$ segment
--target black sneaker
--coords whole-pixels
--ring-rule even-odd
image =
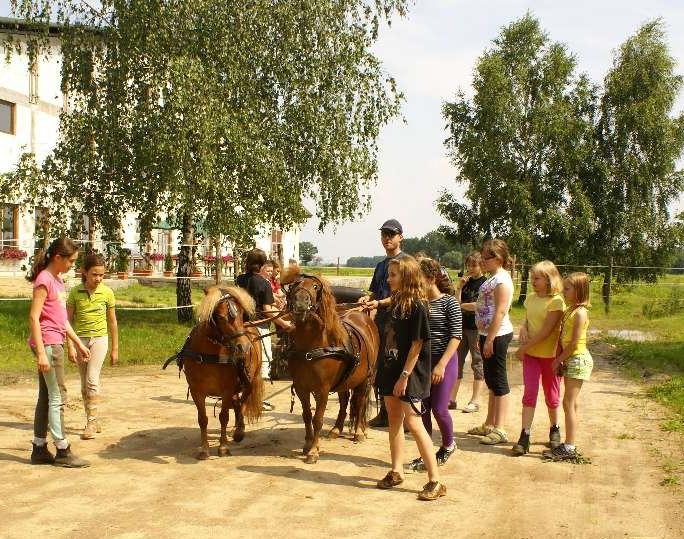
[[[53,454],[48,450],[47,444],[39,446],[32,442],[33,447],[30,460],[31,464],[37,465],[48,464],[53,464],[55,459]]]
[[[457,448],[456,444],[454,443],[451,448],[447,448],[442,445],[436,453],[436,459],[439,466],[444,465],[448,460],[450,456],[454,453]]]
[[[557,424],[553,426],[551,426],[549,434],[549,446],[553,449],[561,445],[561,437],[560,428]]]
[[[448,404],[448,409],[451,410],[457,410],[458,408],[457,402],[453,400],[450,400]]]
[[[520,456],[529,453],[530,441],[530,435],[523,429],[521,432],[518,442],[512,447],[512,453],[517,456]]]
[[[564,460],[571,460],[577,457],[577,449],[570,449],[566,444],[562,444],[549,451],[544,451],[543,456],[556,462]]]
[[[408,469],[414,472],[419,472],[426,471],[426,468],[423,460],[420,456],[410,462],[408,465]]]
[[[90,466],[90,462],[80,458],[75,455],[71,452],[70,446],[66,446],[68,447],[64,449],[57,449],[57,453],[54,460],[54,465],[63,467],[72,468],[81,468]]]

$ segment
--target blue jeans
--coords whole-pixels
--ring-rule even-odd
[[[58,371],[63,371],[64,351],[63,345],[58,345],[45,345],[45,351],[51,368],[45,373],[39,372],[39,393],[34,415],[34,437],[39,438],[46,438],[48,430],[55,441],[59,441],[65,438],[62,421],[62,413],[63,401],[58,379],[63,376]]]

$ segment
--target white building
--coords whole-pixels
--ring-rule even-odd
[[[12,54],[6,63],[3,53],[0,62],[0,174],[11,171],[22,154],[28,152],[33,153],[40,164],[51,151],[57,143],[60,111],[68,104],[67,96],[63,95],[60,88],[61,76],[61,57],[58,37],[59,27],[55,26],[50,30],[53,35],[51,55],[42,55],[32,66],[27,54]],[[28,259],[35,251],[36,239],[42,237],[39,225],[41,209],[22,207],[12,200],[0,200],[0,210],[2,214],[0,242],[0,275],[23,273],[22,266],[28,266]],[[264,229],[262,234],[255,238],[255,245],[274,257],[281,255],[285,262],[292,258],[299,260],[299,230],[285,231]],[[153,241],[147,246],[148,252],[168,253],[178,253],[179,235],[177,230],[155,229],[152,235]],[[135,216],[129,214],[124,220],[122,235],[124,242],[134,253],[138,252],[138,231]],[[15,40],[21,40],[28,30],[24,25],[12,19],[0,18],[0,41],[4,41],[10,33]],[[104,250],[99,234],[88,226],[87,217],[84,217],[82,237],[77,239],[94,242],[100,251]],[[197,247],[200,256],[212,251],[208,240]],[[228,245],[223,248],[223,254],[232,254],[232,248]],[[27,254],[20,259],[21,251]],[[157,269],[161,269],[161,264],[157,263]]]

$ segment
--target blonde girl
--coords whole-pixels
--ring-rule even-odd
[[[110,363],[114,366],[118,361],[118,326],[115,311],[115,299],[113,291],[102,282],[105,274],[105,260],[101,254],[91,253],[85,257],[82,273],[82,283],[72,288],[67,301],[68,318],[83,345],[90,350],[90,358],[89,362],[77,361],[77,350],[69,345],[69,359],[78,363],[81,382],[81,391],[86,417],[84,429],[81,435],[81,439],[91,439],[101,432],[101,426],[98,420],[98,403],[100,399],[100,375],[108,350],[110,336],[111,342]]]
[[[65,337],[73,341],[82,354],[82,361],[88,361],[90,352],[80,341],[67,320],[65,284],[60,275],[70,270],[78,255],[78,246],[68,238],[57,238],[49,246],[47,250],[36,255],[34,264],[27,278],[33,285],[33,294],[29,312],[30,346],[37,360],[39,391],[35,412],[33,448],[30,460],[32,464],[49,464],[72,468],[89,466],[89,462],[79,458],[71,451],[70,445],[65,435],[62,415],[63,399],[61,394],[59,381],[63,376],[64,341]],[[51,454],[47,446],[47,436],[48,428],[56,445],[56,455]]]
[[[389,420],[389,439],[392,469],[377,484],[378,488],[389,489],[403,483],[404,437],[403,424],[408,427],[416,443],[428,474],[428,482],[417,497],[422,500],[433,500],[446,494],[446,488],[440,479],[436,457],[432,450],[432,441],[426,430],[421,418],[422,400],[429,396],[432,377],[432,370],[429,341],[430,337],[428,321],[428,299],[420,266],[412,256],[391,259],[388,268],[388,283],[391,294],[389,298],[367,302],[367,308],[389,307],[390,317],[385,328],[384,350],[381,351],[377,377],[379,392],[383,396]]]
[[[575,444],[578,424],[578,397],[584,381],[589,380],[593,366],[593,359],[587,348],[587,331],[589,323],[588,313],[590,282],[586,273],[576,272],[565,278],[563,282],[563,293],[567,307],[563,315],[561,323],[560,345],[561,351],[554,361],[553,365],[555,369],[562,368],[564,379],[565,391],[563,401],[566,431],[566,438],[564,443],[549,451],[544,452],[544,456],[551,458],[558,461],[572,459],[577,456]]]
[[[493,239],[484,242],[481,252],[484,268],[491,275],[480,287],[476,304],[475,318],[479,334],[479,346],[483,359],[484,378],[489,392],[487,417],[485,423],[469,430],[469,434],[483,436],[480,443],[491,445],[508,442],[508,438],[504,426],[508,408],[510,390],[508,382],[506,361],[508,348],[513,336],[513,327],[509,317],[513,294],[513,285],[511,277],[507,269],[510,265],[511,259],[506,243],[499,239]]]
[[[529,273],[529,280],[532,290],[525,299],[525,320],[521,327],[519,336],[520,344],[517,354],[523,365],[524,394],[522,400],[522,427],[519,439],[512,449],[514,455],[522,455],[529,452],[531,427],[533,421],[539,388],[540,378],[542,384],[550,422],[549,443],[552,449],[561,443],[558,410],[560,403],[560,379],[553,367],[561,320],[565,306],[561,293],[562,289],[562,281],[556,266],[547,259],[532,266]]]

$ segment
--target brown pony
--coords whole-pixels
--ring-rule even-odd
[[[350,414],[350,427],[354,434],[354,441],[360,441],[365,437],[366,413],[379,342],[378,330],[368,314],[358,311],[350,311],[341,315],[337,313],[335,299],[327,281],[319,277],[301,274],[299,268],[293,266],[281,281],[288,289],[287,302],[296,328],[290,334],[291,348],[288,352],[288,361],[294,389],[301,403],[306,435],[303,451],[307,463],[315,463],[319,457],[319,439],[329,393],[333,391],[339,394],[340,409],[334,426],[328,436],[335,439],[343,431],[347,405],[351,399]],[[316,403],[315,413],[312,417],[310,397],[313,392]]]
[[[254,301],[245,291],[236,287],[211,287],[205,290],[205,296],[198,309],[198,324],[193,328],[183,349],[178,355],[179,366],[184,369],[190,392],[197,408],[199,425],[201,432],[201,446],[196,458],[203,460],[209,457],[207,430],[208,421],[205,400],[207,396],[221,397],[221,410],[219,416],[221,427],[221,433],[218,451],[219,456],[230,456],[226,432],[230,408],[234,408],[236,423],[232,441],[239,442],[243,439],[245,430],[245,418],[251,423],[259,418],[262,408],[263,385],[260,373],[262,357],[258,331],[254,327],[245,327],[245,320],[254,313]]]

